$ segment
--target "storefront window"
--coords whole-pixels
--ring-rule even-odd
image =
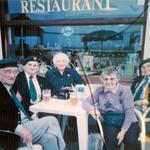
[[[121,24],[119,25],[95,25],[73,26],[52,26],[28,27],[23,27],[17,28],[13,27],[11,28],[13,44],[9,46],[13,47],[13,51],[11,48],[11,53],[16,57],[26,56],[31,55],[36,55],[41,57],[48,63],[50,63],[50,59],[53,54],[60,51],[67,53],[70,57],[76,54],[81,58],[82,64],[86,71],[90,71],[96,74],[100,73],[103,68],[110,65],[114,65],[120,67],[121,77],[132,77],[136,75],[137,68],[140,54],[141,54],[142,45],[143,25],[125,25]],[[77,67],[81,67],[78,61],[73,61],[74,65]]]
[[[147,10],[147,5],[145,0],[128,0],[124,1],[120,0],[101,0],[103,1],[95,0],[88,1],[80,0],[78,4],[73,0],[63,1],[43,0],[16,0],[14,1],[8,1],[7,27],[8,37],[8,55],[16,57],[25,57],[29,55],[36,55],[40,57],[49,64],[51,64],[51,59],[55,52],[63,51],[69,55],[75,67],[79,67],[79,71],[82,65],[86,72],[90,74],[99,75],[104,67],[112,65],[116,66],[120,72],[123,78],[131,78],[137,75],[138,64],[140,60],[143,50],[145,14]],[[75,60],[74,58],[77,54],[82,61]],[[22,25],[19,24],[21,21]]]

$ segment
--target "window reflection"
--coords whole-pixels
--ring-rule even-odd
[[[137,67],[141,50],[142,45],[143,25],[125,25],[119,24],[121,25],[107,25],[103,26],[99,25],[74,26],[50,26],[30,27],[30,29],[25,27],[11,27],[12,33],[13,45],[10,45],[14,48],[13,52],[16,57],[22,57],[30,55],[36,55],[44,58],[45,61],[49,64],[51,60],[50,60],[54,53],[61,51],[68,53],[71,56],[75,52],[81,59],[84,67],[86,71],[92,71],[99,75],[101,69],[109,65],[115,65],[119,67],[122,77],[134,77],[137,73]],[[76,61],[74,65],[80,67],[80,64]]]

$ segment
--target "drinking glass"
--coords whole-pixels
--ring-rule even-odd
[[[72,92],[71,94],[70,92],[70,104],[72,105],[76,105],[78,102],[78,97],[76,92]]]
[[[50,100],[51,96],[51,90],[47,89],[43,89],[45,90],[42,90],[42,97],[43,101],[48,102]]]

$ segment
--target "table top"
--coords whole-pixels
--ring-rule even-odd
[[[30,106],[29,110],[35,113],[42,112],[50,113],[59,114],[73,116],[81,115],[85,115],[87,114],[85,110],[82,107],[82,102],[80,101],[78,101],[78,103],[74,105],[70,103],[70,100],[63,100],[51,98],[48,102],[42,101],[38,103],[31,106]]]

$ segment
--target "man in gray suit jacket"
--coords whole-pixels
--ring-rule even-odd
[[[65,149],[65,145],[60,129],[58,122],[55,117],[44,117],[40,119],[32,120],[30,114],[28,114],[28,113],[24,107],[21,107],[23,103],[16,101],[17,98],[12,94],[13,92],[12,85],[14,84],[16,77],[18,73],[17,66],[17,62],[13,59],[3,59],[1,60],[0,61],[0,110],[0,130],[10,130],[15,133],[19,135],[22,139],[24,143],[28,144],[29,143],[36,143],[41,144],[44,150],[63,150]],[[0,146],[5,149],[7,150],[11,150],[11,147],[9,147],[8,143],[1,143],[1,139],[0,141]],[[22,118],[26,116],[26,120],[27,121],[22,124],[21,124],[20,120],[24,119]],[[0,139],[4,137],[1,133],[0,135]]]

